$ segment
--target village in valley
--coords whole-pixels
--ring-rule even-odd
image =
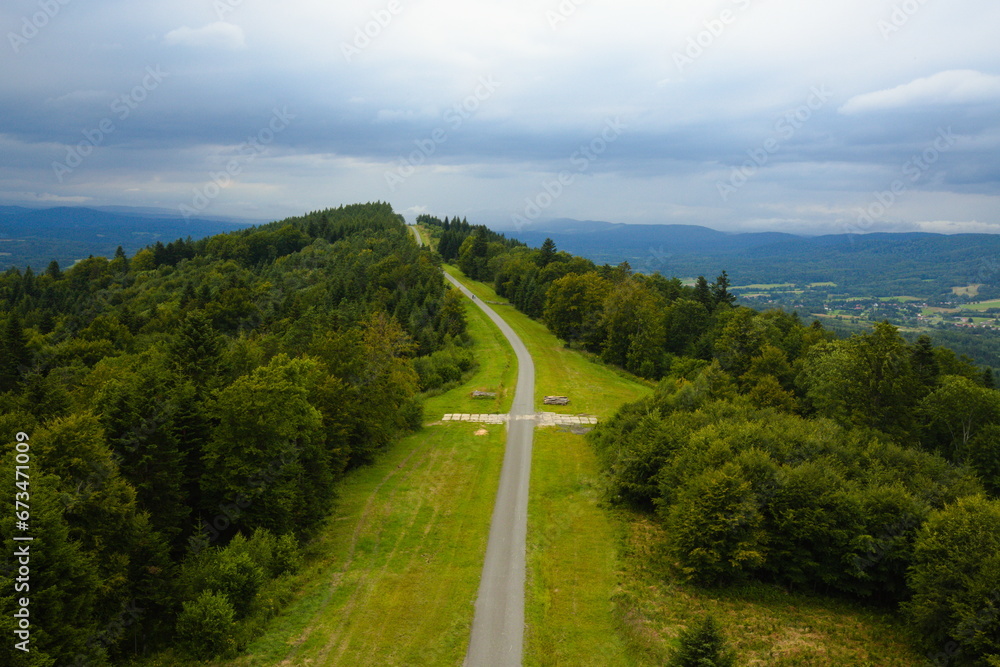
[[[1000,298],[982,299],[983,284],[953,287],[951,293],[929,298],[905,295],[895,296],[856,296],[837,292],[838,286],[834,283],[813,283],[804,285],[782,284],[740,286],[732,288],[742,304],[758,309],[777,308],[798,312],[800,316],[818,318],[826,324],[863,324],[887,321],[905,330],[975,329],[1000,332]]]

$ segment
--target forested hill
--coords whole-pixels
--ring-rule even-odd
[[[6,639],[0,652],[1,665],[101,664],[172,645],[198,656],[237,650],[282,604],[282,574],[297,568],[300,542],[327,516],[336,483],[346,469],[364,463],[422,421],[418,390],[458,375],[472,360],[463,348],[464,312],[428,252],[419,250],[402,221],[385,203],[342,207],[206,239],[169,243],[170,253],[147,247],[134,255],[85,259],[65,271],[54,265],[42,273],[12,269],[0,276],[0,424],[3,470],[15,470],[14,433],[30,437],[30,480],[17,490],[11,478],[1,491],[4,505],[13,509],[15,491],[30,494],[31,576],[31,653],[14,650],[14,512],[0,516],[4,554],[0,569],[0,628]]]
[[[692,225],[635,225],[559,220],[514,232],[512,236],[535,247],[551,237],[558,247],[601,263],[617,264],[626,260],[638,271],[659,273],[686,278],[708,273],[724,265],[735,284],[808,283],[832,282],[851,291],[885,295],[902,294],[934,295],[949,292],[952,286],[976,283],[1000,286],[1000,235],[907,233],[844,234],[810,237],[778,233],[727,233]]]
[[[185,218],[173,211],[151,209],[64,207],[42,209],[2,206],[0,210],[0,271],[15,266],[23,269],[30,266],[37,272],[56,260],[63,267],[90,256],[112,256],[119,245],[129,256],[144,247],[190,237],[194,240],[251,226],[250,221],[204,218]]]

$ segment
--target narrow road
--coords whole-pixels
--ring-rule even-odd
[[[521,667],[523,653],[527,512],[532,448],[534,428],[534,365],[530,354],[517,334],[494,310],[477,298],[455,278],[445,272],[445,277],[480,308],[497,326],[511,344],[518,362],[518,377],[509,421],[504,460],[492,517],[486,555],[477,598],[469,647],[464,664],[468,667]],[[417,229],[414,225],[412,229],[419,246],[424,244]]]
[[[523,646],[526,541],[528,494],[534,426],[534,363],[523,342],[503,319],[450,275],[445,274],[447,279],[476,303],[499,328],[514,349],[518,363],[518,378],[509,422],[504,460],[490,530],[485,561],[475,610],[470,643],[465,663],[469,667],[521,667]]]

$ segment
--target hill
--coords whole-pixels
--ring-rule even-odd
[[[255,221],[220,218],[185,219],[175,211],[155,209],[134,209],[123,207],[88,208],[78,207],[63,207],[36,209],[3,205],[0,209],[0,269],[31,266],[36,269],[43,269],[54,259],[64,267],[92,255],[112,257],[120,244],[129,256],[142,248],[160,241],[166,243],[181,238],[198,239],[251,226]]]
[[[805,284],[831,282],[856,294],[911,294],[930,297],[949,292],[953,286],[977,283],[988,285],[1000,284],[1000,236],[984,234],[876,233],[863,235],[847,234],[807,237],[775,232],[751,233],[729,233],[692,225],[634,225],[562,219],[543,223],[512,235],[529,245],[538,246],[547,237],[552,238],[558,248],[600,263],[616,264],[627,260],[635,270],[678,277],[712,276],[725,267],[735,285],[783,283]]]

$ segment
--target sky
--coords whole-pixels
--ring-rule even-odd
[[[912,231],[1000,233],[1000,8],[996,0],[657,0],[379,0],[350,2],[234,0],[6,0],[0,8],[0,203],[28,205],[117,205],[165,208],[183,214],[275,219],[355,202],[386,201],[411,221],[420,213],[463,217],[498,228],[525,229],[555,218],[700,225],[728,231],[772,230],[806,234]]]

